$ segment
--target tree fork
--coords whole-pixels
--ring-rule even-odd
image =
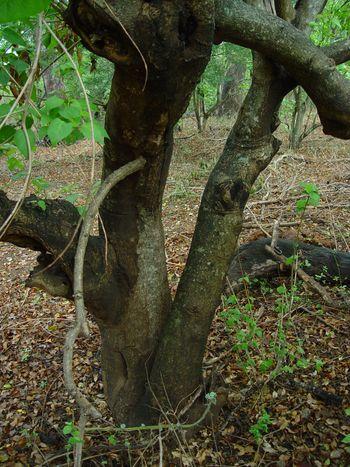
[[[169,400],[174,409],[180,401],[189,396],[201,384],[202,372],[202,364],[207,338],[215,310],[219,303],[225,277],[233,255],[242,226],[243,210],[248,199],[250,190],[257,177],[277,152],[280,144],[272,135],[274,128],[274,116],[282,98],[280,84],[276,78],[274,65],[255,55],[253,79],[252,84],[224,150],[209,179],[201,203],[197,223],[185,269],[179,283],[172,310],[166,325],[151,374],[151,389],[156,392],[164,404]]]

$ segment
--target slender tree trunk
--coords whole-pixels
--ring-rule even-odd
[[[193,94],[193,103],[196,120],[198,132],[201,133],[203,132],[204,123],[203,104],[203,98],[200,94],[196,88]]]
[[[289,145],[291,149],[299,149],[302,139],[303,129],[303,125],[306,111],[307,107],[306,105],[305,96],[303,95],[302,88],[298,86],[293,92],[295,101],[290,132]]]

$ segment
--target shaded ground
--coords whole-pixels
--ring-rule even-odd
[[[229,389],[229,403],[215,427],[205,429],[191,443],[179,438],[175,446],[167,448],[167,434],[151,433],[117,437],[116,446],[112,446],[107,435],[90,434],[87,440],[85,454],[93,465],[101,465],[104,461],[118,465],[159,465],[159,452],[165,465],[188,465],[225,466],[248,465],[349,466],[350,457],[342,440],[350,431],[350,417],[344,412],[350,405],[349,311],[329,309],[301,283],[284,279],[247,285],[236,300],[224,301],[214,321],[208,343],[206,375],[224,381]],[[24,282],[37,254],[0,243],[0,322],[2,338],[0,360],[0,461],[5,465],[66,465],[65,447],[67,440],[61,433],[66,422],[74,419],[74,404],[64,389],[62,370],[62,347],[65,334],[73,319],[73,306],[67,301],[50,297],[41,291],[25,289]],[[319,133],[311,135],[297,154],[282,150],[256,184],[246,214],[242,243],[271,233],[273,222],[281,216],[282,236],[296,238],[349,252],[350,232],[349,218],[350,170],[349,143],[336,141]],[[199,137],[190,123],[177,135],[175,156],[165,194],[164,215],[169,276],[174,292],[185,262],[205,181],[225,141],[227,130],[224,124],[213,124],[204,137]],[[86,192],[91,164],[90,149],[85,142],[68,148],[40,148],[33,176],[44,176],[50,183],[47,194],[55,196]],[[75,370],[81,385],[108,419],[99,369],[99,337],[93,322],[91,340],[80,340],[75,356]],[[303,180],[317,183],[321,196],[321,205],[316,208],[309,208],[302,218],[295,213],[295,202],[301,192],[299,185]],[[10,182],[4,167],[0,166],[1,187]],[[10,184],[10,193],[15,196],[20,185]],[[332,292],[348,293],[341,286]]]

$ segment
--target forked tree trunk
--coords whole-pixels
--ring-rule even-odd
[[[195,0],[106,2],[102,0],[71,0],[66,19],[88,48],[116,64],[107,113],[106,126],[109,136],[104,149],[103,178],[123,165],[141,156],[146,160],[145,169],[124,180],[109,193],[100,211],[102,222],[101,237],[90,237],[84,272],[84,292],[86,305],[95,318],[101,331],[102,349],[102,370],[107,401],[117,423],[146,423],[160,413],[148,409],[159,404],[165,410],[178,408],[202,383],[202,364],[207,337],[242,226],[242,213],[255,180],[277,152],[280,144],[272,135],[277,125],[277,113],[283,97],[300,82],[315,102],[326,132],[347,139],[350,135],[350,103],[348,99],[349,83],[337,72],[331,59],[309,42],[290,25],[239,0]],[[212,43],[224,39],[251,47],[273,60],[279,60],[284,70],[255,53],[252,84],[224,150],[209,179],[203,197],[189,257],[174,300],[171,300],[167,278],[161,210],[163,193],[172,153],[174,126],[184,111],[209,59]],[[77,210],[70,204],[61,200],[48,201],[46,211],[37,210],[32,198],[25,202],[2,240],[58,256],[71,237],[79,218]],[[73,243],[58,262],[63,274],[72,282],[76,243]],[[0,192],[1,216],[5,220],[14,204]],[[338,60],[345,60],[347,56],[337,47],[326,51]],[[322,8],[323,0],[314,0],[312,4]],[[286,69],[294,78],[287,76]]]

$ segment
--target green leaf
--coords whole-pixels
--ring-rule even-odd
[[[281,294],[281,295],[286,293],[286,287],[284,284],[280,286],[276,289],[279,294]]]
[[[57,96],[51,96],[46,100],[45,107],[48,111],[49,110],[60,107],[64,104],[64,100],[61,98]]]
[[[9,61],[11,64],[19,74],[24,73],[22,72],[26,71],[29,66],[29,64],[23,60],[22,60],[15,56],[10,56],[9,59]]]
[[[52,0],[1,0],[0,19],[0,23],[12,22],[25,19],[37,14],[47,8],[51,1]]]
[[[292,265],[296,260],[296,256],[292,255],[294,256],[291,256],[287,258],[286,257],[285,264],[288,265]]]
[[[345,436],[342,440],[343,443],[350,444],[350,434],[349,434]]]
[[[5,125],[0,131],[0,144],[6,143],[10,141],[13,137],[16,132],[15,128],[9,125]]]
[[[63,429],[63,434],[67,435],[71,433],[72,433],[72,432],[75,428],[73,424],[71,423],[73,422],[70,422],[66,423],[66,424]]]
[[[350,416],[350,407],[345,409],[345,414],[348,416]]]
[[[95,141],[100,144],[104,144],[104,138],[109,138],[109,137],[106,131],[102,125],[98,121],[94,120],[93,122],[94,132]],[[91,124],[90,122],[86,122],[86,123],[82,125],[81,130],[86,139],[91,139]]]
[[[309,196],[309,201],[312,206],[318,206],[318,205],[320,201],[320,195],[318,193],[314,192],[311,192]]]
[[[27,158],[29,157],[29,154],[27,142],[25,134],[22,129],[18,129],[14,137],[14,143],[15,145],[22,154]],[[28,129],[27,131],[28,137],[30,144],[31,150],[33,151],[35,147],[35,136],[32,130]]]
[[[58,118],[55,118],[50,124],[48,128],[48,132],[47,133],[49,137],[51,142],[53,145],[57,145],[58,143],[64,139],[69,136],[73,129],[73,125]]]
[[[47,189],[51,185],[42,177],[38,177],[32,180],[32,184],[34,187],[37,194],[41,193]]]
[[[27,129],[30,129],[32,126],[34,122],[34,120],[31,116],[27,116],[26,119],[25,124]]]
[[[5,70],[1,69],[0,70],[0,85],[5,86],[7,85],[10,79],[10,77],[8,73]]]
[[[14,155],[10,155],[7,159],[7,165],[10,172],[14,172],[19,171],[24,169],[24,165],[22,161],[21,161],[16,157]]]
[[[115,446],[117,444],[117,440],[115,436],[114,435],[110,435],[108,438],[108,442],[113,446]]]
[[[77,193],[73,193],[65,197],[65,201],[66,200],[72,204],[75,204],[76,201],[84,195]]]
[[[274,367],[274,360],[270,359],[266,359],[260,364],[259,369],[261,372],[265,372],[269,370],[273,365]]]
[[[296,206],[296,211],[299,213],[304,212],[306,208],[308,203],[308,199],[301,199],[297,201]]]
[[[44,211],[46,211],[46,204],[44,200],[38,200],[37,205]]]
[[[14,30],[10,28],[5,28],[2,32],[3,38],[12,44],[24,46],[24,47],[27,45],[25,41],[21,35],[17,32]]]
[[[1,105],[0,106],[0,118],[2,118],[6,116],[9,112],[11,108],[11,105],[9,104],[3,104]]]
[[[60,110],[59,112],[61,116],[68,120],[79,119],[81,116],[82,110],[80,106],[78,101],[73,101],[71,104],[61,109]]]

